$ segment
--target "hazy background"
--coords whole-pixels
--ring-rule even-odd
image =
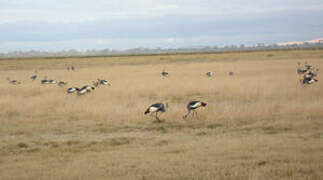
[[[247,0],[243,1],[235,0],[222,1],[218,0],[202,0],[198,1],[188,0],[183,1],[179,0],[113,0],[109,1],[71,0],[60,1],[54,0],[21,0],[17,1],[0,0],[0,52],[23,50],[34,50],[57,51],[67,49],[75,49],[79,50],[108,48],[124,50],[129,48],[142,47],[153,48],[158,47],[165,48],[188,47],[212,45],[222,46],[234,44],[238,45],[242,44],[251,45],[258,43],[274,43],[288,41],[304,41],[322,37],[323,31],[323,2],[319,0],[274,0],[270,1],[264,0]]]

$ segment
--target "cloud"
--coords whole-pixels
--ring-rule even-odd
[[[68,0],[64,1],[50,0],[21,0],[17,1],[5,0],[0,0],[0,50],[31,49],[47,49],[51,50],[71,48],[80,49],[103,48],[130,48],[139,46],[156,47],[200,45],[211,45],[232,44],[266,42],[270,43],[286,40],[307,40],[322,36],[323,22],[323,3],[319,0],[247,0],[243,1],[239,0],[184,0],[98,0],[94,1],[86,0]]]
[[[186,1],[178,0],[117,0],[104,1],[102,0],[97,1],[83,0],[68,0],[64,1],[50,0],[35,1],[33,0],[24,0],[16,1],[0,0],[0,23],[29,22],[69,23],[95,21],[114,21],[122,19],[127,19],[131,20],[138,19],[152,19],[167,16],[210,16],[213,18],[220,19],[234,17],[247,16],[251,17],[258,14],[282,13],[300,11],[323,11],[323,6],[322,2],[315,0],[284,0],[286,1],[274,0],[270,1],[264,0],[249,0],[244,1],[236,0],[229,0],[225,1],[219,0],[184,0]]]

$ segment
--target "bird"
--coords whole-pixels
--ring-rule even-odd
[[[314,72],[310,70],[309,72],[308,70],[308,72],[304,74],[304,78],[313,78],[317,76],[317,72]]]
[[[92,81],[92,83],[94,87],[98,87],[100,84],[100,82],[98,81]]]
[[[37,71],[35,71],[35,74],[30,77],[32,80],[33,81],[37,79],[38,75],[37,76]]]
[[[161,121],[158,116],[158,112],[162,112],[162,113],[166,112],[166,108],[168,108],[168,103],[166,103],[166,107],[163,103],[156,103],[148,107],[146,111],[144,113],[145,115],[150,113],[152,116],[154,112],[155,113],[155,117],[158,122],[162,122]]]
[[[112,86],[110,83],[109,84],[107,80],[102,80],[98,79],[99,84],[104,85]]]
[[[79,95],[79,96],[84,94],[88,92],[89,92],[86,88],[82,88],[77,90],[77,95]]]
[[[311,78],[304,78],[301,82],[304,84],[312,84],[318,81],[317,79]]]
[[[307,70],[312,70],[313,66],[309,64],[308,65],[306,61],[305,63],[305,66]]]
[[[82,89],[86,89],[87,92],[90,92],[96,88],[88,85],[84,85],[81,89],[82,91]]]
[[[212,72],[208,72],[207,71],[206,76],[210,77],[213,76],[214,73]]]
[[[298,66],[297,70],[297,74],[298,74],[300,75],[305,73],[309,70],[307,69],[303,69],[300,67],[301,63],[302,62],[297,62]]]
[[[58,82],[55,80],[48,80],[48,83],[51,84],[56,84]]]
[[[234,74],[234,72],[229,72],[228,74],[229,76],[233,76]]]
[[[78,89],[80,88],[71,87],[67,89],[67,93],[73,93],[80,90]]]
[[[59,81],[58,84],[58,86],[63,87],[68,84],[66,83],[68,82],[60,81]]]
[[[300,75],[305,73],[309,70],[305,69],[302,69],[298,68],[297,70],[297,74],[301,74]]]
[[[41,80],[41,84],[49,84],[49,80],[47,80],[47,76],[45,76],[44,79]]]
[[[21,84],[21,82],[17,80],[11,80],[9,79],[11,78],[7,77],[8,82],[11,84],[16,85]]]
[[[188,109],[187,115],[186,113],[183,117],[185,120],[187,117],[191,112],[192,110],[193,112],[193,117],[195,113],[196,117],[197,117],[197,112],[195,110],[200,107],[204,107],[208,104],[207,103],[200,101],[190,101],[187,105],[187,111]]]
[[[164,70],[161,72],[161,73],[163,77],[168,77],[169,75],[169,73]]]
[[[310,70],[306,73],[307,76],[312,77],[316,77],[318,74],[319,68],[318,70],[317,68],[315,73],[314,71]]]

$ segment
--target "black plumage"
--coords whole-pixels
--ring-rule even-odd
[[[168,105],[166,102],[166,106],[162,103],[156,103],[148,107],[146,111],[145,110],[144,114],[155,113],[155,117],[157,121],[161,121],[160,120],[158,116],[158,112],[166,112],[166,109]]]
[[[186,114],[182,117],[185,119],[191,112],[192,110],[193,112],[193,117],[195,113],[196,117],[197,117],[197,112],[195,110],[200,107],[204,107],[208,104],[207,103],[200,101],[190,101],[187,105],[187,110],[188,110],[187,114]]]

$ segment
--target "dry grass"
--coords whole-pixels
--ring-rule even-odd
[[[0,91],[0,169],[1,179],[177,179],[323,179],[323,111],[323,95],[320,74],[318,83],[307,87],[300,86],[296,73],[297,61],[308,61],[316,67],[323,67],[323,50],[298,50],[236,53],[177,55],[66,59],[0,60]],[[40,85],[39,80],[32,82],[29,78],[35,69],[39,70],[40,77],[68,81],[70,86],[79,86],[87,84],[98,78],[109,79],[113,87],[100,87],[92,93],[80,97],[66,94],[66,88],[61,88],[56,85]],[[143,115],[144,110],[154,102],[168,102],[170,106],[167,113],[161,115],[165,122],[156,124],[151,117]],[[206,101],[209,106],[198,110],[199,119],[182,120],[187,102],[194,99]],[[6,76],[23,81],[22,85],[12,86],[5,80]],[[162,78],[160,73],[164,68],[170,73],[169,78]],[[209,78],[205,77],[206,71],[214,71],[216,76]],[[65,69],[69,65],[75,65],[78,69],[74,72]],[[233,71],[235,76],[228,76],[228,71]]]

